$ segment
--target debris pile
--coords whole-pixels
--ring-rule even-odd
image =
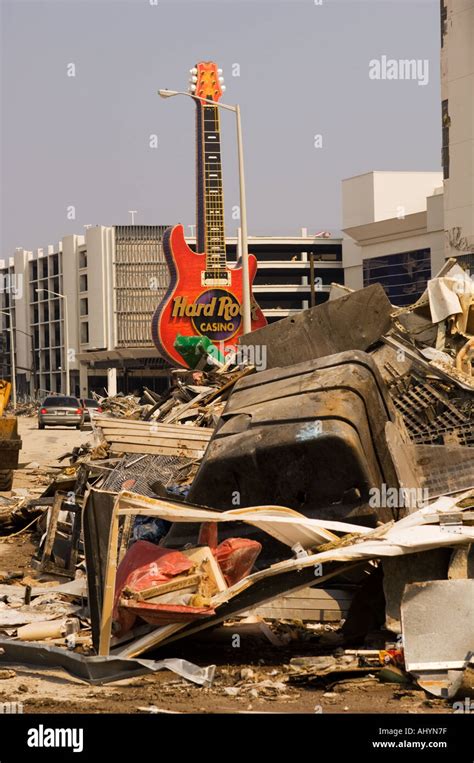
[[[238,380],[255,370],[249,365],[242,369],[235,366],[231,371],[226,366],[221,369],[207,372],[201,371],[183,371],[177,370],[173,372],[174,382],[164,394],[160,395],[145,387],[142,398],[131,395],[116,395],[112,397],[102,397],[95,395],[103,412],[110,416],[135,420],[141,420],[173,425],[191,423],[197,426],[214,427],[219,419],[230,391]]]
[[[16,416],[32,417],[36,416],[41,405],[40,400],[27,400],[29,401],[18,402],[16,406],[12,409],[12,413]]]
[[[0,662],[47,660],[89,680],[111,680],[141,671],[168,668],[204,687],[213,683],[214,667],[201,669],[183,660],[146,661],[133,659],[172,643],[177,652],[212,630],[218,647],[218,625],[232,623],[232,633],[247,628],[288,654],[285,666],[272,675],[245,667],[232,685],[221,671],[225,697],[282,699],[297,686],[323,689],[327,696],[344,685],[395,684],[398,692],[423,691],[442,699],[473,691],[474,513],[474,289],[473,282],[454,261],[449,261],[414,306],[394,308],[379,284],[354,292],[337,288],[328,302],[242,337],[243,346],[265,348],[268,368],[257,373],[252,366],[199,372],[173,371],[174,382],[163,396],[146,389],[142,398],[119,395],[99,400],[103,413],[92,420],[97,442],[69,454],[70,462],[35,502],[18,499],[9,513],[37,510],[42,499],[41,540],[35,560],[37,576],[59,580],[45,592],[42,583],[2,586]]]

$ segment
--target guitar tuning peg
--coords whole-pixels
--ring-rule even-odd
[[[226,86],[224,85],[221,86],[221,91],[224,92],[226,91]]]
[[[221,75],[223,72],[222,68],[218,68],[217,71],[218,75]]]
[[[199,72],[198,71],[196,67],[194,67],[190,69],[189,72],[191,75],[195,75]]]
[[[219,81],[221,84],[224,83],[224,79],[221,75],[219,78]]]
[[[189,90],[192,94],[193,93],[196,91],[196,86],[195,84],[191,84],[189,88]]]
[[[193,83],[197,83],[198,79],[196,76],[193,76],[190,78],[190,82]]]

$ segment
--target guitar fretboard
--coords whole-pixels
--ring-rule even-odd
[[[212,272],[219,272],[226,268],[225,234],[222,177],[219,110],[218,106],[204,104],[197,102],[197,192],[198,200],[197,239],[198,251],[204,250],[206,254],[206,270]]]

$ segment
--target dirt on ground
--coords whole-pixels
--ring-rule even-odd
[[[203,666],[211,663],[211,651],[217,664],[213,687],[205,688],[194,685],[167,671],[125,680],[102,686],[93,686],[67,675],[61,670],[46,670],[23,666],[0,666],[0,702],[21,702],[25,713],[132,713],[164,711],[186,713],[231,713],[242,712],[293,713],[433,713],[452,712],[452,707],[445,701],[427,697],[423,691],[415,687],[381,683],[374,677],[340,682],[320,689],[288,684],[289,667],[285,660],[286,656],[273,653],[270,659],[262,657],[257,662],[250,660],[244,649],[240,655],[226,661],[226,650],[221,647],[207,649],[197,642],[183,649],[184,643],[154,655],[158,659],[166,657],[186,657]],[[290,656],[300,653],[296,648]]]

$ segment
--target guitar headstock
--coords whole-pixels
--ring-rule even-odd
[[[190,82],[189,91],[191,94],[200,98],[215,102],[219,101],[225,89],[224,80],[222,76],[222,69],[218,68],[216,63],[212,62],[199,62],[194,68],[190,69]]]

